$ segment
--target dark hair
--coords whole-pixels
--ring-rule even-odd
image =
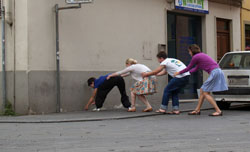
[[[89,78],[87,81],[89,87],[96,79],[95,77],[94,77]]]
[[[160,51],[156,56],[157,58],[161,58],[166,59],[167,57],[167,55],[165,51]]]
[[[197,54],[201,52],[200,48],[197,44],[193,44],[188,47],[188,48],[192,53],[193,55]]]

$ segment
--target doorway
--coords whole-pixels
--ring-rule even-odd
[[[222,19],[218,18],[216,19],[217,31],[217,61],[218,63],[221,58],[222,58],[224,54],[230,51],[230,20]]]
[[[189,45],[194,44],[198,44],[202,49],[202,37],[201,32],[202,34],[201,25],[201,17],[199,16],[186,15],[177,13],[169,12],[168,11],[167,18],[167,25],[168,41],[167,45],[168,49],[168,57],[172,58],[176,58],[183,62],[186,66],[187,65],[189,64],[191,60],[191,56],[189,54],[187,49]],[[197,90],[202,84],[203,80],[203,76],[202,71],[198,71],[194,73],[193,73],[190,78],[189,83],[181,92],[180,98],[183,99],[193,99],[198,97],[197,94]],[[171,80],[171,78],[169,75],[169,80]]]
[[[245,24],[245,50],[250,50],[250,24]]]

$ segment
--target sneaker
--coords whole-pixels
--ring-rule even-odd
[[[119,109],[123,108],[123,105],[121,104],[120,105],[116,105],[115,104],[114,109]]]
[[[91,111],[96,112],[102,111],[101,110],[101,108],[95,108]]]

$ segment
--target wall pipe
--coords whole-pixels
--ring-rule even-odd
[[[13,2],[11,6],[13,6],[12,8],[13,14],[12,14],[13,16],[11,18],[11,22],[13,26],[14,35],[12,36],[14,36],[13,41],[14,47],[13,45],[14,50],[14,54],[13,59],[14,59],[13,64],[13,101],[14,99],[13,104],[14,106],[13,107],[15,113],[16,109],[16,24],[15,26],[16,22],[16,16],[15,18],[16,13],[15,15],[16,11],[15,9],[16,7],[16,2],[17,1],[13,0]]]
[[[55,7],[56,26],[56,92],[57,96],[56,111],[57,113],[61,112],[61,104],[60,95],[61,97],[60,90],[60,57],[59,40],[59,10],[74,9],[76,9],[81,8],[81,4],[80,4],[77,6],[61,7],[58,6],[58,4],[56,4]]]
[[[7,102],[6,95],[6,69],[5,62],[6,64],[5,59],[5,8],[3,4],[3,0],[1,2],[2,6],[1,9],[2,25],[2,92],[3,108],[3,112],[5,112],[5,107]]]

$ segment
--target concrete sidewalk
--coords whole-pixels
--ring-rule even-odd
[[[143,106],[139,106],[138,108],[137,106],[137,112],[127,112],[125,108],[117,109],[107,109],[102,111],[96,112],[92,112],[91,110],[87,111],[72,112],[66,113],[58,113],[42,115],[37,115],[17,116],[4,116],[0,117],[0,123],[54,123],[75,122],[96,121],[108,120],[125,119],[143,117],[162,115],[154,112],[143,112],[142,111],[144,107]],[[180,110],[183,112],[187,112],[192,110],[196,107],[197,101],[196,102],[192,101],[186,102],[188,101],[182,101],[184,102],[180,102]],[[204,102],[203,109],[209,109],[212,107],[206,102]],[[154,106],[154,111],[160,106]],[[170,105],[171,107],[171,102]]]

